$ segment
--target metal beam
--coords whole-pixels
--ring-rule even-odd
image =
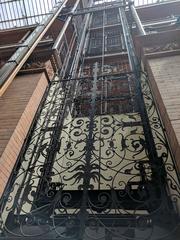
[[[59,34],[54,44],[52,49],[56,51],[57,50],[59,45],[61,42],[66,30],[67,30],[67,29],[72,18],[72,14],[71,16],[69,16],[66,20],[65,24],[64,24],[62,29]],[[75,12],[76,9],[79,4],[80,0],[77,0],[72,10],[72,13]]]
[[[135,8],[134,3],[132,0],[129,0],[129,7],[131,11],[132,15],[137,26],[138,30],[141,36],[142,35],[146,35],[146,33],[144,29],[140,19]]]
[[[88,14],[85,18],[84,20],[83,27],[81,34],[82,34],[81,37],[81,39],[77,49],[77,53],[74,59],[74,63],[72,64],[73,66],[71,70],[71,76],[73,79],[76,75],[76,74],[78,67],[80,58],[82,53],[86,38],[87,31],[90,20],[90,14]]]
[[[70,12],[68,13],[62,14],[62,16],[65,15],[71,15],[75,16],[82,15],[90,13],[98,12],[100,11],[112,9],[118,8],[124,6],[124,7],[127,6],[129,6],[121,3],[117,3],[111,4],[113,3],[101,6],[97,6],[93,7],[85,8],[83,10],[79,10],[73,13],[74,12]]]

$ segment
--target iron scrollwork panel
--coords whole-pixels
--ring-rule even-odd
[[[165,139],[159,121],[146,79],[142,78],[143,92],[159,159],[163,159],[163,165],[160,164],[160,170],[166,168],[167,175],[162,176],[165,182],[155,185],[153,167],[149,159],[142,124],[141,114],[136,102],[136,95],[134,78],[132,73],[118,76],[97,77],[97,65],[93,78],[62,81],[55,81],[51,83],[40,115],[37,119],[34,129],[24,152],[20,157],[20,168],[15,172],[10,191],[4,197],[1,216],[2,230],[2,240],[6,237],[42,237],[42,239],[67,239],[120,239],[129,238],[154,239],[158,231],[158,238],[167,234],[167,226],[171,232],[176,225],[177,215],[173,209],[172,202],[178,209],[179,191],[175,171]],[[129,108],[117,108],[111,112],[110,104],[127,104],[127,94],[133,107]],[[166,192],[161,190],[161,184],[166,184]],[[161,221],[162,214],[171,221]],[[75,88],[76,95],[72,97]],[[117,92],[116,85],[120,86]]]

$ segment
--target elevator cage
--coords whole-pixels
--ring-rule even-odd
[[[117,9],[105,9],[99,13],[93,12],[89,18],[84,17],[82,21],[88,21],[87,25],[81,25],[85,30],[84,42],[79,59],[77,59],[79,49],[82,42],[83,31],[77,38],[77,45],[73,60],[65,57],[68,53],[66,45],[62,45],[60,58],[62,62],[67,60],[66,67],[59,68],[53,79],[49,83],[13,170],[11,176],[1,200],[0,221],[0,239],[25,239],[32,240],[36,239],[99,240],[114,240],[131,239],[142,240],[171,239],[179,224],[180,197],[179,178],[176,167],[156,105],[152,95],[147,73],[143,69],[143,64],[139,62],[135,54],[130,28],[130,23],[126,15],[125,6],[121,6]]]

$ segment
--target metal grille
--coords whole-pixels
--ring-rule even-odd
[[[88,55],[99,55],[103,53],[105,54],[112,53],[117,53],[124,52],[126,51],[125,47],[124,38],[120,26],[116,26],[118,27],[112,27],[109,29],[102,30],[91,31],[90,36],[89,42]]]
[[[120,23],[119,14],[118,9],[111,9],[107,11],[105,11],[104,22],[104,24],[103,21],[103,12],[94,13],[93,15],[91,27],[94,28],[98,27],[102,27],[103,24],[106,26],[111,25],[117,24]]]
[[[6,239],[20,237],[33,239],[37,238],[42,239],[81,239],[85,240],[98,239],[118,240],[126,238],[143,239],[151,239],[162,238],[167,235],[176,227],[178,216],[174,209],[178,208],[179,189],[174,166],[167,146],[149,90],[145,75],[143,75],[142,87],[155,139],[158,155],[156,165],[148,156],[148,143],[144,136],[142,114],[140,109],[136,102],[139,97],[137,92],[135,75],[130,73],[111,75],[101,77],[97,75],[97,63],[93,69],[93,77],[79,79],[63,80],[56,78],[51,82],[35,120],[34,124],[15,169],[10,184],[10,192],[6,192],[1,203],[1,214],[2,232],[0,239]],[[112,106],[122,106],[127,100],[127,96],[131,100],[131,104],[134,108],[124,110],[117,108],[110,113],[108,104],[112,102]],[[105,85],[110,87],[107,95]],[[121,103],[114,104],[114,101],[121,101]]]
[[[56,0],[1,0],[0,3],[0,30],[19,27],[27,26],[37,24],[41,22],[43,18],[44,17],[48,14],[49,14],[55,4],[62,1]]]
[[[118,76],[108,76],[101,79],[97,82],[95,112],[96,115],[109,114],[123,114],[137,112],[138,107],[134,98],[135,96],[134,83],[132,79],[126,75]],[[79,92],[75,99],[75,109],[74,109],[76,117],[83,116],[89,116],[89,112],[91,100],[90,98],[91,94],[91,82],[92,81],[88,80],[81,83],[79,90]]]

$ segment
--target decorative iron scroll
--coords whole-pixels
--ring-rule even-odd
[[[177,176],[165,136],[151,95],[146,76],[142,74],[142,88],[158,156],[156,165],[148,158],[147,141],[144,135],[140,109],[137,105],[137,97],[135,77],[133,73],[109,75],[101,77],[97,75],[97,64],[92,72],[95,77],[61,81],[57,77],[51,82],[41,107],[26,143],[20,155],[18,164],[14,170],[9,186],[2,199],[1,206],[1,232],[0,239],[36,239],[92,239],[163,239],[177,229],[179,218],[179,199],[180,193]],[[124,108],[116,108],[111,112],[111,105],[126,105],[129,100],[132,107]],[[120,89],[115,88],[117,81]]]

